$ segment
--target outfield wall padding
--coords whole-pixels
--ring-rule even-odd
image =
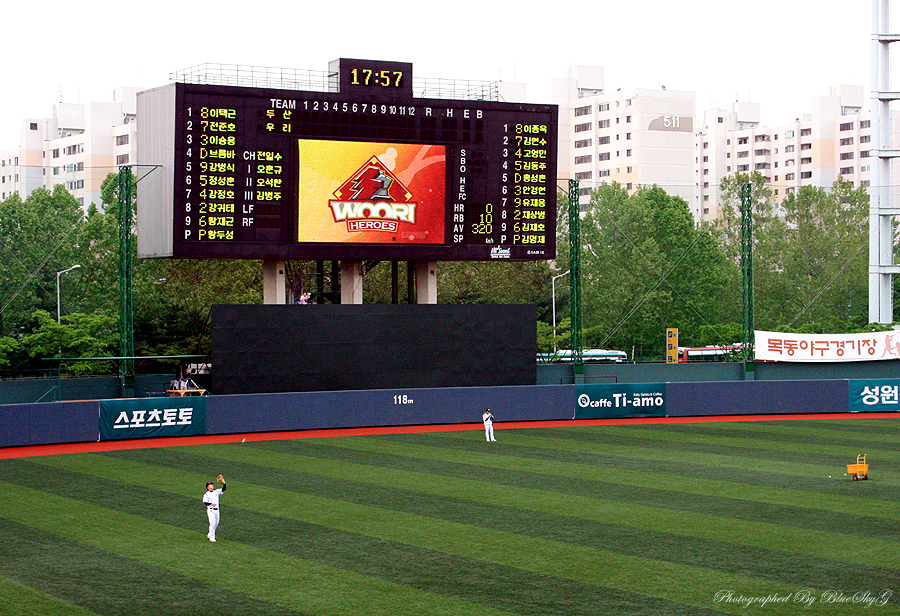
[[[533,385],[529,386],[369,390],[267,394],[218,395],[207,397],[206,434],[216,434],[291,431],[353,427],[478,423],[485,408],[490,407],[498,423],[569,419],[573,417],[576,402],[574,385]],[[804,380],[798,381],[666,382],[666,415],[672,417],[731,415],[849,413],[849,380]],[[99,433],[99,401],[91,401],[6,405],[0,406],[0,447],[96,441]],[[632,411],[624,408],[621,417],[635,416]]]
[[[806,380],[802,381],[746,381],[724,382],[680,382],[667,384],[667,415],[684,417],[695,416],[755,414],[847,413],[849,408],[849,380]]]
[[[0,406],[0,447],[40,445],[44,444],[90,442],[98,440],[98,401],[43,403]]]
[[[489,407],[499,423],[505,421],[532,421],[570,418],[572,414],[573,394],[572,386],[539,386],[413,389],[409,390],[379,390],[210,396],[207,406],[207,429],[210,434],[403,425],[445,424],[479,422],[485,409]]]

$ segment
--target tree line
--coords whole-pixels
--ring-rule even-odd
[[[840,179],[830,188],[803,187],[776,203],[761,174],[735,174],[722,180],[722,217],[710,223],[696,224],[686,201],[654,185],[630,191],[615,183],[594,188],[581,217],[583,346],[623,350],[637,360],[660,360],[664,354],[665,328],[678,327],[682,346],[703,346],[741,341],[741,185],[751,183],[753,196],[755,307],[756,329],[832,333],[880,329],[868,323],[868,195]],[[0,375],[21,376],[46,374],[49,357],[106,357],[118,355],[118,177],[111,173],[102,186],[102,205],[84,208],[61,186],[36,190],[23,200],[15,194],[0,203]],[[141,356],[212,354],[210,308],[214,303],[261,303],[263,270],[259,261],[133,259],[135,354]],[[537,306],[538,351],[569,347],[570,287],[568,277],[570,250],[566,195],[559,195],[557,257],[556,261],[511,263],[445,262],[438,269],[438,301],[442,303],[529,303]],[[316,290],[331,287],[331,269],[312,262],[294,261],[287,264],[288,283],[294,296],[309,290],[320,303],[334,299]],[[390,303],[395,297],[390,262],[369,263],[364,286],[364,303]],[[73,362],[63,368],[74,375],[115,372],[111,362]],[[398,301],[406,301],[406,268],[398,268]],[[142,369],[175,369],[167,363]],[[77,264],[81,267],[59,277],[59,273]],[[558,275],[553,298],[551,279]]]

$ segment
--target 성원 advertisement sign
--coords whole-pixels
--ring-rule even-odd
[[[867,379],[863,380],[849,380],[849,412],[863,412],[900,411],[900,379]]]

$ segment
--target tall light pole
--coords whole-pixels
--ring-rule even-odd
[[[562,274],[552,277],[552,315],[553,325],[554,347],[554,353],[557,350],[556,345],[557,324],[556,315],[555,288],[555,280],[569,274],[570,270]]]
[[[60,296],[60,277],[64,274],[69,272],[73,270],[81,268],[81,265],[75,265],[63,271],[57,272],[56,280],[57,282],[56,288],[57,292],[57,319],[58,323],[61,323]]]

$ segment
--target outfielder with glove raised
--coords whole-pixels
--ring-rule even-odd
[[[204,495],[202,500],[207,509],[207,513],[209,522],[209,531],[207,535],[209,541],[216,542],[215,534],[220,520],[219,501],[219,497],[226,489],[226,484],[223,475],[219,474],[215,479],[222,485],[221,489],[216,489],[213,482],[207,482],[206,487],[207,492]]]

